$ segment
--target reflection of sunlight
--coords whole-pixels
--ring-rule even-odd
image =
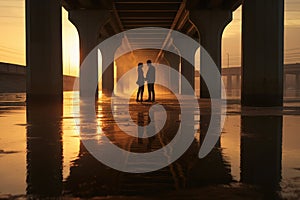
[[[26,124],[26,119],[25,108],[20,110],[14,110],[14,112],[8,112],[4,111],[4,116],[2,113],[0,123],[1,130],[0,135],[0,168],[1,166],[0,175],[1,179],[0,184],[0,199],[2,194],[19,194],[25,192],[26,188],[26,177],[24,176],[26,173],[26,154],[25,156],[26,148],[26,126],[19,126],[22,124]],[[17,152],[7,155],[1,154],[1,151],[8,151]]]
[[[101,98],[102,96],[102,55],[100,50],[98,48],[98,53],[97,51],[98,55],[98,97]]]
[[[97,118],[97,132],[96,139],[99,143],[101,141],[103,133],[104,133],[102,129],[103,125],[103,118],[104,116],[102,112],[103,109],[101,104],[99,104],[99,106],[97,108],[97,114],[96,112]]]
[[[79,110],[79,92],[65,92],[64,95],[63,117],[62,124],[63,122],[63,158],[64,170],[63,175],[64,173],[64,179],[68,177],[69,176],[71,163],[78,155],[79,154],[80,140],[78,126],[78,120],[80,115]]]
[[[200,145],[200,124],[199,126],[200,118],[200,114],[197,110],[197,112],[194,112],[194,126],[195,134],[194,136],[198,144],[199,143]]]
[[[299,146],[300,136],[298,130],[299,132],[299,125],[300,117],[298,116],[284,116],[283,119],[282,148],[282,153],[283,167],[282,174],[286,179],[289,178],[299,177],[299,171],[295,170],[288,170],[294,168],[294,166],[299,166],[300,155],[299,152],[300,148]]]
[[[240,179],[240,116],[227,116],[225,120],[223,131],[221,137],[221,146],[223,154],[226,155],[226,160],[230,163],[231,167],[231,173],[234,179],[234,180],[239,181]]]

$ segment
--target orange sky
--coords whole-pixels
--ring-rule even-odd
[[[0,34],[0,62],[16,63],[17,64],[25,65],[25,0],[0,0],[0,25],[1,29]],[[285,63],[291,63],[300,62],[300,0],[285,0],[286,4],[285,8],[286,12],[285,17]],[[224,32],[222,53],[223,57],[223,66],[227,68],[228,62],[228,54],[229,56],[229,66],[240,66],[241,54],[241,10],[240,8],[234,12],[234,18],[230,25],[227,26]],[[78,75],[78,59],[79,49],[78,35],[76,30],[67,18],[67,13],[63,8],[63,42],[64,74]]]

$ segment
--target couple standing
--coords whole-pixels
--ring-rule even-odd
[[[143,63],[139,63],[138,66],[138,78],[136,83],[137,83],[139,87],[138,90],[136,100],[138,102],[143,102],[144,82],[147,81],[148,93],[148,100],[145,101],[148,102],[155,102],[155,96],[154,85],[155,81],[156,73],[154,66],[152,64],[151,60],[148,60],[147,62],[148,70],[145,79],[143,69]],[[140,95],[140,100],[139,98]]]

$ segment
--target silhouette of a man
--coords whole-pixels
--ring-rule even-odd
[[[146,76],[147,83],[148,89],[148,98],[147,102],[155,102],[155,96],[154,85],[156,76],[156,72],[155,68],[152,64],[151,60],[149,60],[147,61],[148,69]]]

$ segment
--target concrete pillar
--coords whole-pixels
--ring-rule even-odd
[[[283,88],[285,88],[283,92],[283,96],[286,97],[288,96],[288,74],[284,74],[283,77]]]
[[[62,195],[63,187],[63,175],[62,171],[63,167],[63,156],[62,133],[62,127],[61,123],[63,112],[63,105],[60,103],[50,102],[46,104],[40,103],[31,104],[27,105],[27,124],[31,124],[27,128],[27,176],[26,180],[27,184],[27,195],[32,195],[33,198],[37,199],[41,199],[55,197],[59,197]]]
[[[170,67],[175,70],[179,72],[180,58],[181,57],[171,52],[167,51],[165,51],[164,54],[164,56],[169,63]],[[179,93],[179,78],[178,74],[171,74],[170,80],[170,85],[174,92]]]
[[[241,88],[241,77],[242,76],[238,75],[236,77],[236,88],[239,89]]]
[[[300,90],[300,74],[296,74],[296,90]]]
[[[233,89],[232,84],[232,76],[231,75],[227,75],[227,89],[231,89],[229,90]]]
[[[51,100],[62,102],[63,94],[63,84],[62,61],[62,36],[61,13],[61,6],[60,1],[44,0],[46,1],[32,0],[26,0],[26,55],[27,77],[27,102],[45,100]]]
[[[79,35],[80,43],[80,65],[91,51],[93,49],[104,39],[100,34],[101,27],[103,27],[105,23],[109,20],[110,14],[108,10],[70,10],[69,13],[69,19],[72,23],[77,29]],[[92,65],[96,67],[88,72],[94,74],[93,80],[98,83],[98,59],[97,61],[98,56],[96,52],[94,52],[93,59],[95,63]],[[83,74],[83,70],[80,70],[80,76],[90,76],[87,74]],[[81,89],[81,96],[85,96],[85,92]],[[85,88],[84,87],[84,83],[80,83],[80,88]],[[98,91],[96,91],[96,96],[98,96]]]
[[[214,61],[221,74],[221,49],[222,37],[223,31],[227,25],[231,22],[232,18],[232,12],[229,10],[217,10],[211,9],[213,10],[191,10],[189,15],[190,19],[194,24],[197,28],[200,34],[200,43],[203,48],[209,53],[211,57]],[[208,98],[210,97],[208,89],[203,79],[200,76],[200,98]],[[203,61],[206,59],[200,59],[200,74],[205,72],[205,68],[210,67]],[[221,79],[217,79],[216,83],[220,88],[220,94],[219,98],[221,98]],[[200,52],[201,56],[204,54]]]
[[[101,50],[102,58],[102,93],[106,95],[107,96],[111,96],[114,88],[114,61],[112,62],[109,61],[114,60],[116,51],[120,46],[122,41],[121,39],[118,41],[115,40],[114,43],[110,44],[109,48],[105,47],[105,49],[99,49]],[[108,65],[107,66],[106,70],[104,70],[104,65]]]
[[[195,88],[195,73],[194,62],[192,63],[188,62],[187,60],[182,57],[181,60],[181,73],[187,80],[192,87],[194,91]],[[181,87],[181,94],[190,94],[190,91],[186,90],[183,86],[182,84]],[[193,58],[194,61],[195,57],[195,54],[190,56],[194,57]]]
[[[242,116],[241,121],[241,182],[246,184],[257,185],[268,188],[272,190],[276,190],[279,185],[281,178],[282,145],[282,125],[283,123],[282,116]],[[275,199],[274,197],[269,199]]]
[[[181,73],[186,79],[194,90],[195,88],[195,67],[194,69],[195,63],[195,56],[196,52],[199,47],[198,45],[190,46],[186,46],[188,45],[187,42],[183,41],[182,42],[182,38],[175,38],[177,37],[173,38],[173,44],[176,49],[178,49],[179,53],[181,57],[180,62],[180,71]],[[191,94],[192,91],[190,91],[181,84],[180,85],[180,92],[181,94],[185,94],[194,95],[194,94],[195,93]],[[188,61],[189,59],[191,62],[191,63]]]
[[[262,2],[261,0],[247,0],[243,1],[242,28],[242,106],[282,106],[283,102],[283,29],[284,7],[284,0],[266,0]]]

